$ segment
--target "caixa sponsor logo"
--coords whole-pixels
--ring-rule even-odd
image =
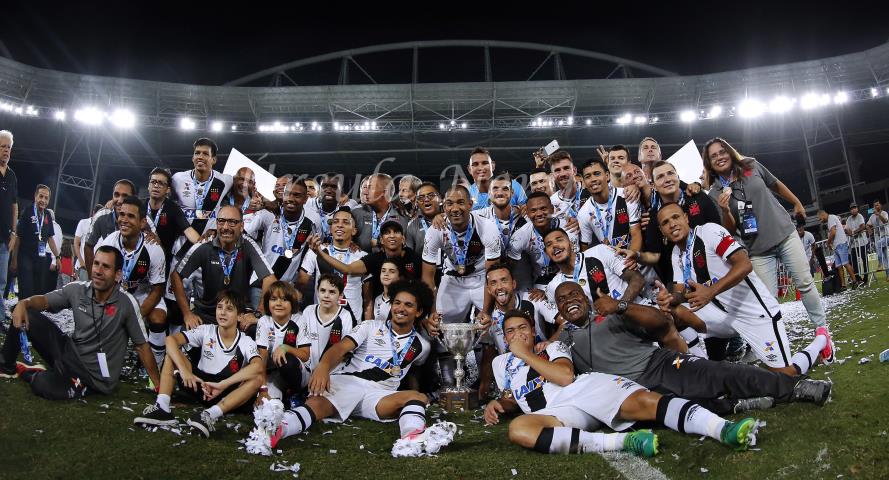
[[[271,249],[272,252],[278,255],[284,256],[283,255],[285,254],[285,250],[283,246],[281,245],[273,245]],[[296,250],[294,253],[298,253]]]
[[[382,359],[373,355],[366,355],[364,359],[365,362],[370,363],[381,369],[386,369],[391,367],[390,362]]]

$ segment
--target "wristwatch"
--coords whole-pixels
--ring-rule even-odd
[[[630,304],[626,301],[622,300],[618,302],[618,307],[616,313],[620,314],[624,314],[627,310]]]

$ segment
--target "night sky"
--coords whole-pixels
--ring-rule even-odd
[[[716,11],[710,6],[667,7],[668,1],[652,7],[628,1],[624,10],[601,8],[601,2],[534,4],[511,3],[494,9],[480,10],[477,4],[415,2],[398,7],[357,10],[348,2],[335,12],[350,12],[348,17],[304,8],[308,2],[289,2],[281,6],[220,8],[222,1],[202,7],[164,7],[155,2],[133,7],[120,2],[94,6],[72,1],[50,8],[43,2],[5,2],[0,18],[0,54],[30,65],[79,73],[198,84],[219,84],[285,62],[344,49],[394,42],[445,39],[483,39],[528,41],[586,49],[625,57],[687,75],[821,58],[868,49],[889,40],[889,25],[881,8],[864,4],[820,7],[813,3],[776,7],[777,1],[757,6],[748,1],[733,9]],[[421,50],[421,81],[481,81],[481,50]],[[380,84],[410,82],[410,52],[358,58]],[[543,53],[494,51],[494,80],[524,80],[543,58]],[[565,67],[569,79],[607,74],[613,66],[568,58]],[[299,84],[336,83],[337,62],[295,74]]]

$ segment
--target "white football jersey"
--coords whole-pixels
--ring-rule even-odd
[[[508,252],[508,257],[513,260],[518,261],[522,259],[522,253],[526,252],[531,260],[533,269],[533,278],[535,282],[542,278],[548,282],[549,278],[558,268],[550,262],[548,257],[545,253],[542,234],[537,231],[532,223],[528,222],[513,233],[510,240],[510,246]],[[553,218],[551,222],[552,227],[562,228],[568,235],[575,250],[580,250],[579,238],[576,233],[566,230],[567,219],[563,218],[559,219]]]
[[[303,310],[299,326],[299,335],[297,341],[298,347],[310,346],[310,357],[306,365],[309,370],[313,370],[318,364],[324,352],[331,346],[339,342],[348,332],[352,331],[356,324],[355,318],[348,309],[340,307],[334,317],[327,322],[323,322],[319,315],[320,305],[310,305]]]
[[[623,198],[623,188],[609,188],[609,201],[605,204],[599,204],[592,196],[583,204],[577,217],[581,228],[581,242],[588,245],[594,243],[594,238],[601,242],[627,249],[630,243],[629,227],[639,224],[641,216],[641,206],[639,202],[628,202]],[[615,229],[623,232],[616,235]]]
[[[361,323],[347,335],[358,345],[353,354],[351,361],[338,373],[346,375],[353,375],[366,380],[377,382],[380,386],[394,391],[398,389],[402,378],[414,364],[419,365],[423,364],[430,353],[430,343],[414,330],[404,335],[395,335],[390,331],[389,322],[368,320]],[[404,358],[400,363],[401,375],[395,377],[385,370],[392,368],[395,351]]]
[[[217,325],[206,324],[198,326],[194,329],[181,332],[187,340],[187,344],[190,349],[195,348],[200,349],[200,358],[197,367],[200,372],[228,377],[236,373],[247,365],[253,358],[258,356],[256,342],[238,330],[234,342],[227,347],[221,340]]]
[[[455,233],[459,247],[466,242],[470,242],[466,248],[466,276],[477,276],[484,275],[486,260],[499,260],[501,253],[501,240],[496,226],[491,220],[481,217],[475,212],[470,212],[470,221],[473,228],[472,239],[465,238],[469,228],[463,232]],[[437,264],[443,252],[444,261],[443,267],[444,273],[457,272],[457,263],[455,249],[451,237],[452,232],[449,228],[443,231],[435,228],[430,228],[427,232],[422,257],[424,262],[431,264]]]
[[[281,325],[277,324],[271,316],[265,315],[258,320],[256,332],[256,340],[257,348],[263,348],[268,350],[269,356],[280,346],[285,344],[292,347],[296,348],[298,344],[298,339],[300,331],[301,316],[298,314],[293,314],[285,324]],[[268,362],[268,366],[273,366],[273,362]]]
[[[603,244],[599,244],[584,251],[580,259],[580,264],[574,266],[570,275],[558,271],[546,287],[547,300],[555,304],[555,291],[560,284],[571,281],[580,284],[590,301],[594,301],[594,292],[597,288],[590,286],[594,285],[608,292],[613,298],[618,299],[622,297],[628,285],[621,276],[624,271],[624,259],[615,253],[613,249]],[[589,278],[591,273],[594,278]],[[640,301],[637,296],[636,302]]]
[[[547,338],[543,329],[544,323],[555,324],[555,318],[558,314],[558,310],[555,305],[547,301],[533,301],[529,299],[529,294],[525,292],[521,294],[514,293],[515,299],[514,308],[522,311],[529,315],[535,322],[535,333],[537,342],[546,340]],[[493,341],[497,349],[500,354],[506,353],[508,349],[504,336],[503,329],[503,323],[505,320],[505,312],[495,306],[492,313],[492,325],[487,333],[489,340]]]
[[[549,382],[541,375],[511,353],[506,353],[495,357],[492,363],[492,367],[498,390],[502,391],[508,389],[512,392],[512,397],[524,413],[532,413],[547,407],[547,405],[563,387]],[[554,361],[560,358],[571,360],[570,348],[558,341],[549,344],[539,356],[550,361]]]
[[[678,246],[674,246],[671,259],[674,272],[674,282],[685,283],[685,275],[683,267],[690,260],[690,278],[700,284],[711,285],[716,283],[730,271],[731,265],[728,260],[732,254],[743,248],[723,226],[713,223],[707,223],[695,228],[691,258],[683,254]],[[770,319],[780,313],[779,304],[753,270],[752,270],[740,283],[716,296],[712,303],[722,310],[739,317],[752,318],[766,317]]]
[[[121,286],[130,293],[140,298],[148,294],[153,285],[162,285],[166,282],[165,273],[165,255],[160,245],[143,241],[135,252],[127,252],[123,245],[123,240],[119,231],[116,231],[102,239],[95,247],[96,251],[100,246],[110,246],[120,251],[124,257],[135,256],[136,262],[134,267],[128,278],[121,278]]]

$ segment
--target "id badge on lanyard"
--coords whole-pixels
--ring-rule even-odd
[[[758,223],[753,208],[752,202],[748,201],[738,201],[738,208],[741,225],[742,234],[747,235],[757,234],[758,230]]]
[[[38,256],[42,257],[46,255],[47,246],[47,242],[40,241],[39,243],[38,241]]]

